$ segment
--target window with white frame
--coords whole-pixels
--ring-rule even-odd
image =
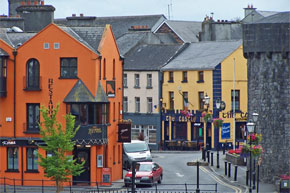
[[[44,43],[43,45],[44,49],[49,49],[49,43]]]
[[[123,87],[126,88],[127,88],[127,74],[124,74],[123,79]]]
[[[143,133],[144,135],[144,140],[148,143],[152,144],[156,144],[157,137],[156,126],[152,125],[132,125],[131,132],[131,139],[134,140],[138,140],[138,137],[140,133]]]
[[[152,74],[147,74],[147,88],[152,88]]]
[[[54,44],[54,49],[60,49],[60,43],[56,42]]]
[[[140,97],[135,97],[135,111],[136,113],[140,113]]]
[[[153,111],[152,104],[153,106],[152,101],[152,97],[147,97],[147,113],[152,113]]]
[[[134,87],[136,88],[140,88],[140,75],[139,74],[135,74],[135,83]]]
[[[125,97],[123,99],[123,112],[128,112],[128,99],[129,98]]]

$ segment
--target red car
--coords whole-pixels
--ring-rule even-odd
[[[157,182],[160,183],[161,183],[163,175],[163,170],[161,166],[154,162],[137,162],[136,165],[136,171],[135,184],[138,185],[148,185],[153,186],[153,184]],[[127,187],[132,184],[132,169],[126,173],[124,180],[125,186]]]

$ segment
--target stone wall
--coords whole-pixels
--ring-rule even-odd
[[[262,139],[261,143],[264,149],[262,157],[262,163],[260,169],[260,180],[274,183],[275,176],[279,176],[290,172],[290,68],[289,39],[290,35],[289,30],[284,26],[287,24],[263,24],[255,24],[247,25],[244,29],[244,54],[248,61],[248,109],[249,115],[256,111],[259,115],[258,122],[256,128],[258,133],[262,133]],[[278,41],[279,37],[284,41]],[[249,119],[253,118],[249,116]]]

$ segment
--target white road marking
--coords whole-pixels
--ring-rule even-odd
[[[175,174],[179,177],[183,177],[185,175],[179,174],[181,173],[177,173]]]

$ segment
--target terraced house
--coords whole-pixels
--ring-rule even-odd
[[[0,28],[0,35],[0,146],[0,178],[17,178],[16,185],[41,185],[39,180],[44,179],[44,171],[37,163],[36,151],[46,155],[44,151],[38,148],[38,144],[43,143],[40,138],[38,122],[43,122],[39,109],[42,105],[53,109],[57,104],[61,105],[57,118],[65,126],[64,114],[70,113],[76,116],[76,124],[81,126],[75,137],[76,144],[72,154],[77,159],[85,160],[85,171],[79,176],[71,176],[72,183],[77,184],[81,181],[95,186],[94,182],[102,182],[103,176],[103,169],[109,170],[109,182],[122,178],[122,144],[118,143],[117,128],[118,120],[122,119],[120,112],[122,108],[122,66],[123,60],[120,56],[110,25],[103,27],[70,27],[48,23],[45,28],[39,29],[39,32],[33,33],[24,32],[18,28]],[[54,8],[47,5],[26,5],[18,7],[18,11],[30,10],[33,15],[38,9],[39,15],[45,9],[53,12]]]

